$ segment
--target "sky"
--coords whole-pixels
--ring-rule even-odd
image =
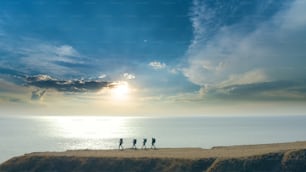
[[[35,0],[31,1],[21,0],[0,0],[0,115],[206,115],[210,116],[219,115],[306,115],[306,1],[302,0],[176,0],[159,1],[155,0],[105,0]]]

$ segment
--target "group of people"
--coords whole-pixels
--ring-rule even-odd
[[[124,149],[123,144],[123,138],[120,138],[119,141],[119,150],[123,150]],[[156,139],[154,138],[152,138],[151,145],[151,149],[156,149],[155,142],[156,144]],[[137,149],[136,145],[137,143],[137,139],[133,139],[132,145],[132,149]],[[145,149],[147,149],[146,145],[147,141],[146,137],[145,139],[144,137],[142,147],[140,148]]]

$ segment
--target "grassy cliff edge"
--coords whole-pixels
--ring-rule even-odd
[[[194,149],[189,150],[185,148],[180,149],[150,150],[146,151],[142,150],[132,151],[133,150],[119,151],[115,150],[109,151],[89,151],[91,150],[44,153],[33,153],[24,155],[19,157],[15,157],[7,161],[0,165],[0,172],[80,172],[115,172],[120,171],[133,172],[144,171],[148,172],[152,171],[177,172],[184,172],[189,171],[193,172],[202,171],[212,172],[235,171],[277,172],[282,171],[287,172],[301,172],[306,170],[306,149],[304,148],[282,150],[246,156],[233,155],[228,154],[230,151],[224,153],[225,156],[219,155],[213,156],[210,154],[225,148],[223,147],[206,150],[202,150],[203,154],[201,154],[201,149]],[[163,151],[174,152],[174,154],[169,156],[161,155]],[[189,156],[188,152],[193,152],[191,151],[200,152],[198,156]],[[179,151],[184,152],[186,150],[187,154],[175,157],[175,152],[177,155]],[[241,151],[252,149],[252,147],[246,147],[245,149],[241,149]],[[228,150],[237,149],[239,148],[227,148]]]

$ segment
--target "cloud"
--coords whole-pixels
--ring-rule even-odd
[[[0,17],[0,37],[4,36],[5,34],[5,33],[2,28],[2,22],[3,22]]]
[[[32,91],[31,101],[32,100],[41,100],[41,99],[46,92],[46,90],[40,91],[42,90],[34,90],[36,91]]]
[[[241,3],[236,4],[232,1],[225,1],[216,8],[214,3],[203,0],[202,1],[194,0],[190,18],[194,32],[194,37],[186,54],[188,63],[182,71],[187,78],[193,83],[203,87],[204,92],[211,92],[215,91],[214,95],[231,95],[239,91],[245,95],[252,96],[259,91],[259,87],[267,87],[266,91],[272,92],[271,87],[275,87],[279,94],[287,95],[288,96],[292,95],[291,89],[284,87],[277,87],[277,82],[286,81],[295,84],[299,87],[298,81],[306,79],[306,59],[304,58],[306,53],[304,36],[306,35],[306,10],[306,2],[297,0],[288,2],[286,5],[275,0],[265,1],[253,1],[249,3],[251,5]],[[242,16],[245,10],[250,10]],[[252,10],[248,6],[256,7]],[[249,90],[250,94],[245,93]]]
[[[2,77],[0,80],[0,95],[0,99],[7,102],[12,100],[17,97],[21,100],[19,97],[21,97],[25,100],[28,100],[28,95],[30,91],[31,95],[30,99],[34,101],[41,100],[49,89],[50,95],[55,94],[59,92],[65,93],[65,95],[73,94],[74,96],[79,95],[84,95],[79,93],[101,93],[101,90],[110,90],[116,88],[123,83],[127,83],[124,81],[118,81],[110,82],[102,80],[104,77],[100,78],[76,79],[59,79],[55,77],[48,75],[42,74],[30,76],[25,74],[23,75],[14,75],[19,73],[11,70],[7,70],[3,69],[5,75],[0,75]],[[125,77],[132,79],[134,75],[129,74]],[[35,91],[31,91],[34,87]]]
[[[5,102],[8,103],[6,102],[11,103],[27,103],[27,102],[19,98],[10,96],[2,95],[0,95],[0,102],[4,102],[3,103]]]
[[[40,43],[39,45],[33,45],[30,47],[20,48],[19,52],[22,56],[19,60],[28,66],[31,66],[31,68],[35,68],[36,73],[37,72],[42,72],[48,70],[50,74],[59,76],[65,74],[69,73],[71,74],[75,72],[76,73],[74,66],[79,65],[79,66],[84,64],[79,54],[72,46],[66,45],[58,45],[44,44]]]
[[[246,84],[231,85],[217,88],[216,87],[212,88],[208,88],[207,90],[202,89],[201,91],[208,97],[214,98],[229,99],[233,101],[238,100],[261,100],[259,101],[266,100],[282,101],[287,100],[299,100],[306,101],[306,81],[272,81],[270,82],[261,82]]]
[[[17,43],[16,38],[12,38],[6,34],[0,42],[0,53],[2,57],[0,57],[0,67],[13,69],[17,69],[21,72],[26,73],[46,73],[47,70],[49,74],[55,76],[71,75],[78,76],[82,75],[82,70],[85,70],[85,68],[90,69],[91,65],[86,59],[88,58],[80,54],[75,48],[70,45],[64,44],[56,44],[43,41],[35,39],[27,38],[19,38]]]
[[[62,92],[85,92],[98,91],[105,87],[110,87],[114,83],[98,80],[81,80],[83,79],[75,80],[60,80],[47,75],[37,75],[35,76],[30,76],[26,78],[26,85],[29,86],[34,86],[41,89],[51,89],[56,90]],[[32,96],[33,98],[33,93]]]
[[[158,70],[166,68],[166,64],[158,61],[153,61],[149,63],[149,66],[153,68],[154,70]]]
[[[0,79],[0,94],[24,94],[28,92],[28,90],[22,86],[21,87],[22,81],[19,81],[20,78],[14,78],[10,80],[16,81],[14,80],[18,80],[17,83],[19,84],[14,84],[14,82],[8,81],[3,78],[5,77],[1,78]]]
[[[60,46],[55,48],[55,53],[56,53],[60,56],[79,56],[79,54],[72,46],[66,45],[62,45]]]
[[[125,79],[130,80],[134,79],[137,77],[135,75],[127,73],[124,73],[123,76]]]
[[[3,77],[1,78],[0,79],[0,102],[2,101],[8,103],[27,103],[27,101],[26,101],[28,98],[29,89],[23,86],[19,85],[22,82],[18,81],[19,84],[16,84],[10,81],[5,80],[6,78],[7,77]],[[15,78],[11,79],[14,81],[17,79]]]
[[[100,79],[106,78],[107,75],[106,74],[102,74],[97,77]]]
[[[245,73],[241,74],[237,74],[229,75],[229,79],[224,81],[219,84],[219,86],[239,85],[248,84],[259,83],[269,81],[269,79],[265,72],[261,70],[252,70],[254,71],[249,71]]]

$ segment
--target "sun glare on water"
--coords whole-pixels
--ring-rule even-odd
[[[128,120],[122,117],[91,117],[79,116],[81,117],[75,116],[68,116],[66,117],[49,117],[50,121],[54,126],[52,127],[58,131],[53,131],[54,135],[55,133],[58,138],[58,136],[66,138],[89,139],[101,139],[118,138],[122,136],[122,134],[128,134],[123,132],[126,130],[123,130]]]

